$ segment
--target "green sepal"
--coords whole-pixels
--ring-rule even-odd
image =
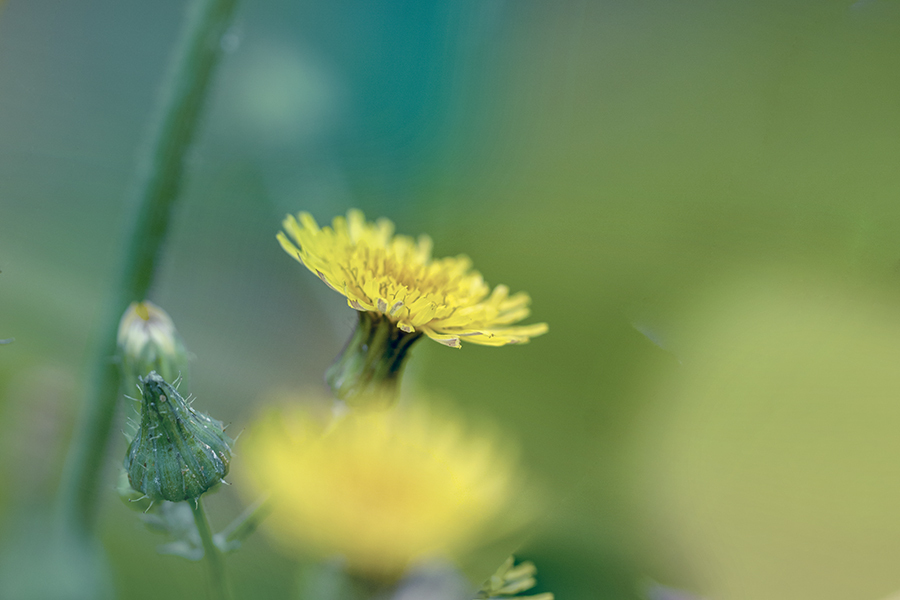
[[[117,480],[116,487],[117,494],[124,504],[130,509],[138,512],[147,513],[153,506],[153,501],[142,492],[135,490],[132,486],[129,480],[128,473],[124,468],[120,468],[120,472]]]
[[[553,600],[555,596],[551,593],[544,593],[528,596],[520,596],[522,592],[530,590],[536,585],[536,567],[532,562],[528,561],[516,565],[514,556],[510,556],[484,584],[474,600],[500,600],[506,598],[520,598],[524,600]]]

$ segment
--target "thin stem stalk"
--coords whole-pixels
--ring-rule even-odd
[[[209,568],[210,584],[216,600],[232,600],[233,596],[230,586],[227,580],[223,555],[214,542],[213,537],[201,498],[197,498],[193,502],[189,500],[195,523],[201,539],[204,550],[204,557]]]
[[[120,373],[114,361],[118,320],[130,302],[145,300],[152,283],[183,176],[185,156],[193,139],[215,66],[221,53],[221,38],[229,24],[237,0],[195,0],[189,8],[181,38],[162,89],[158,112],[145,153],[139,165],[118,279],[110,293],[103,316],[103,329],[95,349],[91,377],[85,391],[85,400],[67,458],[59,494],[60,511],[65,525],[78,534],[89,535],[96,518],[97,495],[104,457],[116,408],[120,383]]]
[[[218,546],[224,553],[237,549],[247,537],[254,532],[271,511],[271,507],[268,496],[264,496],[248,507],[230,524],[219,533],[213,536]]]

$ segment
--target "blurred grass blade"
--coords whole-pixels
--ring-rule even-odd
[[[94,520],[98,480],[116,406],[120,375],[111,358],[116,353],[116,336],[119,317],[131,302],[144,300],[151,285],[170,220],[172,209],[178,198],[186,153],[194,136],[213,72],[221,54],[221,37],[226,32],[237,0],[197,0],[190,4],[181,38],[162,89],[157,118],[152,127],[149,143],[138,167],[131,217],[124,237],[123,260],[118,280],[110,294],[103,322],[103,330],[93,358],[93,374],[86,391],[85,401],[67,458],[59,497],[60,507],[65,524],[76,531],[89,532]]]

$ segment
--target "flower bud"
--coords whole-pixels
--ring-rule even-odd
[[[148,301],[132,303],[124,314],[120,322],[118,333],[118,343],[126,390],[130,393],[141,378],[145,377],[152,371],[156,371],[165,381],[173,381],[187,374],[188,364],[188,354],[175,328],[173,321],[163,309]]]
[[[142,379],[142,407],[140,425],[128,450],[124,463],[131,486],[153,500],[165,500],[176,502],[196,498],[221,481],[228,472],[232,441],[225,433],[221,422],[193,410],[175,389],[154,371]]]

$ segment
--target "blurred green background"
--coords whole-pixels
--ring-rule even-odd
[[[535,319],[550,323],[550,333],[523,347],[450,349],[423,341],[408,369],[409,386],[444,391],[473,413],[500,422],[520,437],[532,476],[548,491],[549,507],[518,554],[538,564],[541,588],[565,599],[632,599],[652,580],[719,600],[881,599],[900,588],[900,103],[900,3],[890,0],[712,2],[651,0],[335,2],[242,2],[190,161],[184,192],[152,298],[171,314],[196,358],[192,375],[198,407],[242,429],[277,389],[316,385],[356,319],[341,299],[282,252],[273,238],[284,213],[308,209],[322,224],[351,206],[395,221],[401,233],[432,235],[437,255],[468,253],[489,282],[532,293]],[[0,527],[4,545],[51,501],[81,396],[103,302],[115,271],[135,163],[186,2],[9,0],[0,13],[0,336],[16,340],[0,350]],[[147,532],[113,494],[113,475],[125,449],[120,435],[109,455],[101,529],[120,598],[204,597],[202,567],[154,552],[161,539]],[[294,585],[294,565],[259,533],[230,561],[239,597],[288,598]],[[223,526],[242,506],[229,488],[208,502],[215,525]]]

